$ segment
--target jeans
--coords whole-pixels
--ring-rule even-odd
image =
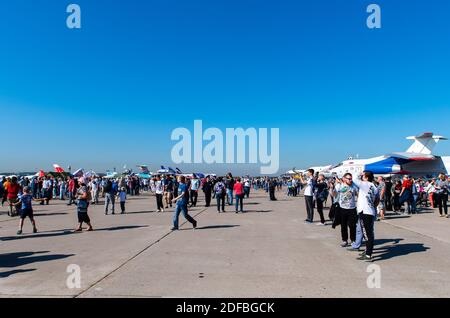
[[[233,205],[233,190],[231,189],[227,189],[227,201],[228,205]]]
[[[69,199],[68,205],[72,205],[70,204],[74,203],[74,198],[73,200],[74,195],[73,197],[73,192],[69,191],[68,193]]]
[[[306,220],[310,222],[313,222],[314,211],[313,204],[313,196],[305,196],[306,207],[307,211],[307,218]]]
[[[236,212],[238,212],[238,208],[240,204],[240,212],[243,212],[243,202],[244,194],[236,194],[236,198],[235,196],[236,202],[235,206],[236,208]]]
[[[187,203],[185,204],[177,204],[175,210],[173,218],[173,227],[177,229],[178,229],[179,225],[179,217],[180,213],[182,213],[186,220],[193,224],[197,223],[196,222],[188,213]]]
[[[411,212],[413,213],[417,213],[417,204],[419,196],[418,194],[414,194],[412,199],[411,206]]]
[[[362,221],[359,216],[357,216],[356,229],[356,237],[355,241],[352,244],[352,248],[354,249],[358,249],[361,247],[363,239],[363,235],[362,224],[361,226]]]
[[[216,192],[217,207],[217,211],[220,212],[220,205],[222,208],[222,212],[225,212],[225,194],[217,194]]]
[[[105,214],[109,213],[108,212],[110,202],[111,204],[111,210],[113,215],[115,212],[115,196],[110,193],[106,193],[105,196]]]
[[[247,198],[249,198],[250,192],[250,187],[244,187],[244,193]]]

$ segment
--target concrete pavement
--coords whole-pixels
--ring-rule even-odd
[[[233,207],[227,207],[227,213],[217,214],[215,206],[206,209],[201,196],[198,207],[189,210],[198,221],[198,230],[192,230],[190,224],[183,224],[180,231],[170,232],[173,209],[157,214],[155,198],[146,194],[129,200],[126,215],[104,216],[103,206],[92,206],[89,212],[95,232],[72,233],[77,221],[75,207],[67,207],[64,202],[54,201],[48,206],[34,206],[39,233],[31,234],[31,225],[26,221],[23,236],[16,236],[18,219],[10,219],[1,209],[0,222],[0,296],[5,297],[316,297],[450,297],[450,219],[439,218],[437,211],[429,210],[425,213],[408,217],[393,216],[385,221],[376,223],[375,264],[381,267],[381,288],[367,288],[368,263],[356,260],[358,254],[339,247],[341,230],[302,223],[306,214],[302,197],[289,198],[280,192],[276,202],[269,201],[265,192],[252,192],[250,199],[245,200],[246,214],[235,214]],[[81,270],[81,288],[69,289],[66,282],[70,274],[66,271],[70,264],[77,264]]]

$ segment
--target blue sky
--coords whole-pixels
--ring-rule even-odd
[[[171,164],[170,152],[174,143],[170,139],[171,131],[178,127],[193,128],[194,119],[202,119],[205,127],[255,127],[280,128],[280,170],[335,163],[351,155],[366,157],[408,149],[407,136],[429,131],[450,137],[450,28],[448,24],[450,2],[446,0],[403,0],[375,1],[353,0],[279,1],[219,0],[112,1],[100,0],[72,0],[82,8],[82,30],[69,30],[65,23],[69,1],[49,0],[0,0],[0,115],[3,130],[0,171],[48,169],[56,162],[63,166],[91,168],[99,171],[145,163],[153,170],[164,164],[197,171],[257,171],[256,166],[185,166]],[[382,30],[369,30],[366,26],[366,7],[374,1],[382,7]],[[437,154],[450,155],[450,142],[444,142],[435,148]]]

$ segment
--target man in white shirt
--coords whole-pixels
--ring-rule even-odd
[[[45,198],[45,202],[48,206],[51,196],[51,192],[52,182],[49,177],[44,177],[44,180],[42,186],[42,197]],[[39,204],[44,205],[44,201],[43,201]]]
[[[300,182],[305,185],[306,185],[304,192],[305,201],[306,205],[307,213],[307,218],[305,222],[310,224],[313,223],[314,211],[313,203],[314,191],[314,170],[310,168],[307,172],[307,179],[305,180],[301,174],[300,177]]]
[[[198,191],[200,187],[200,181],[196,175],[197,174],[193,174],[193,177],[191,181],[190,188],[190,196],[191,206],[196,207],[197,202],[198,198]]]
[[[163,201],[164,186],[163,181],[162,181],[160,176],[157,176],[157,178],[155,184],[155,190],[157,205],[157,211],[160,212],[164,212]]]
[[[90,203],[94,204],[98,204],[98,187],[99,187],[97,178],[94,178],[90,183],[91,192],[92,202]]]
[[[374,183],[374,177],[373,173],[369,171],[365,171],[362,175],[362,180],[354,180],[354,182],[359,189],[357,205],[358,220],[364,229],[367,236],[366,251],[357,259],[361,260],[372,261],[372,255],[375,235],[374,234],[374,225],[377,214],[377,206],[379,202],[379,195],[378,190]]]

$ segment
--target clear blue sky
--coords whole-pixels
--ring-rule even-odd
[[[50,169],[53,162],[66,166],[90,168],[100,171],[145,163],[153,170],[161,164],[171,165],[170,151],[174,143],[170,139],[171,130],[178,127],[192,128],[194,119],[202,119],[206,127],[280,127],[281,170],[339,162],[352,154],[367,157],[407,149],[406,136],[430,131],[450,137],[450,28],[448,22],[450,4],[449,0],[352,0],[278,1],[238,0],[188,0],[141,1],[72,0],[82,8],[82,30],[69,30],[65,25],[69,1],[39,0],[2,0],[0,4],[0,114],[3,134],[0,161],[0,171]],[[366,26],[366,6],[374,2],[381,6],[383,29],[370,31]],[[193,170],[235,170],[236,166],[186,167]],[[436,153],[450,155],[450,141],[436,146]]]

